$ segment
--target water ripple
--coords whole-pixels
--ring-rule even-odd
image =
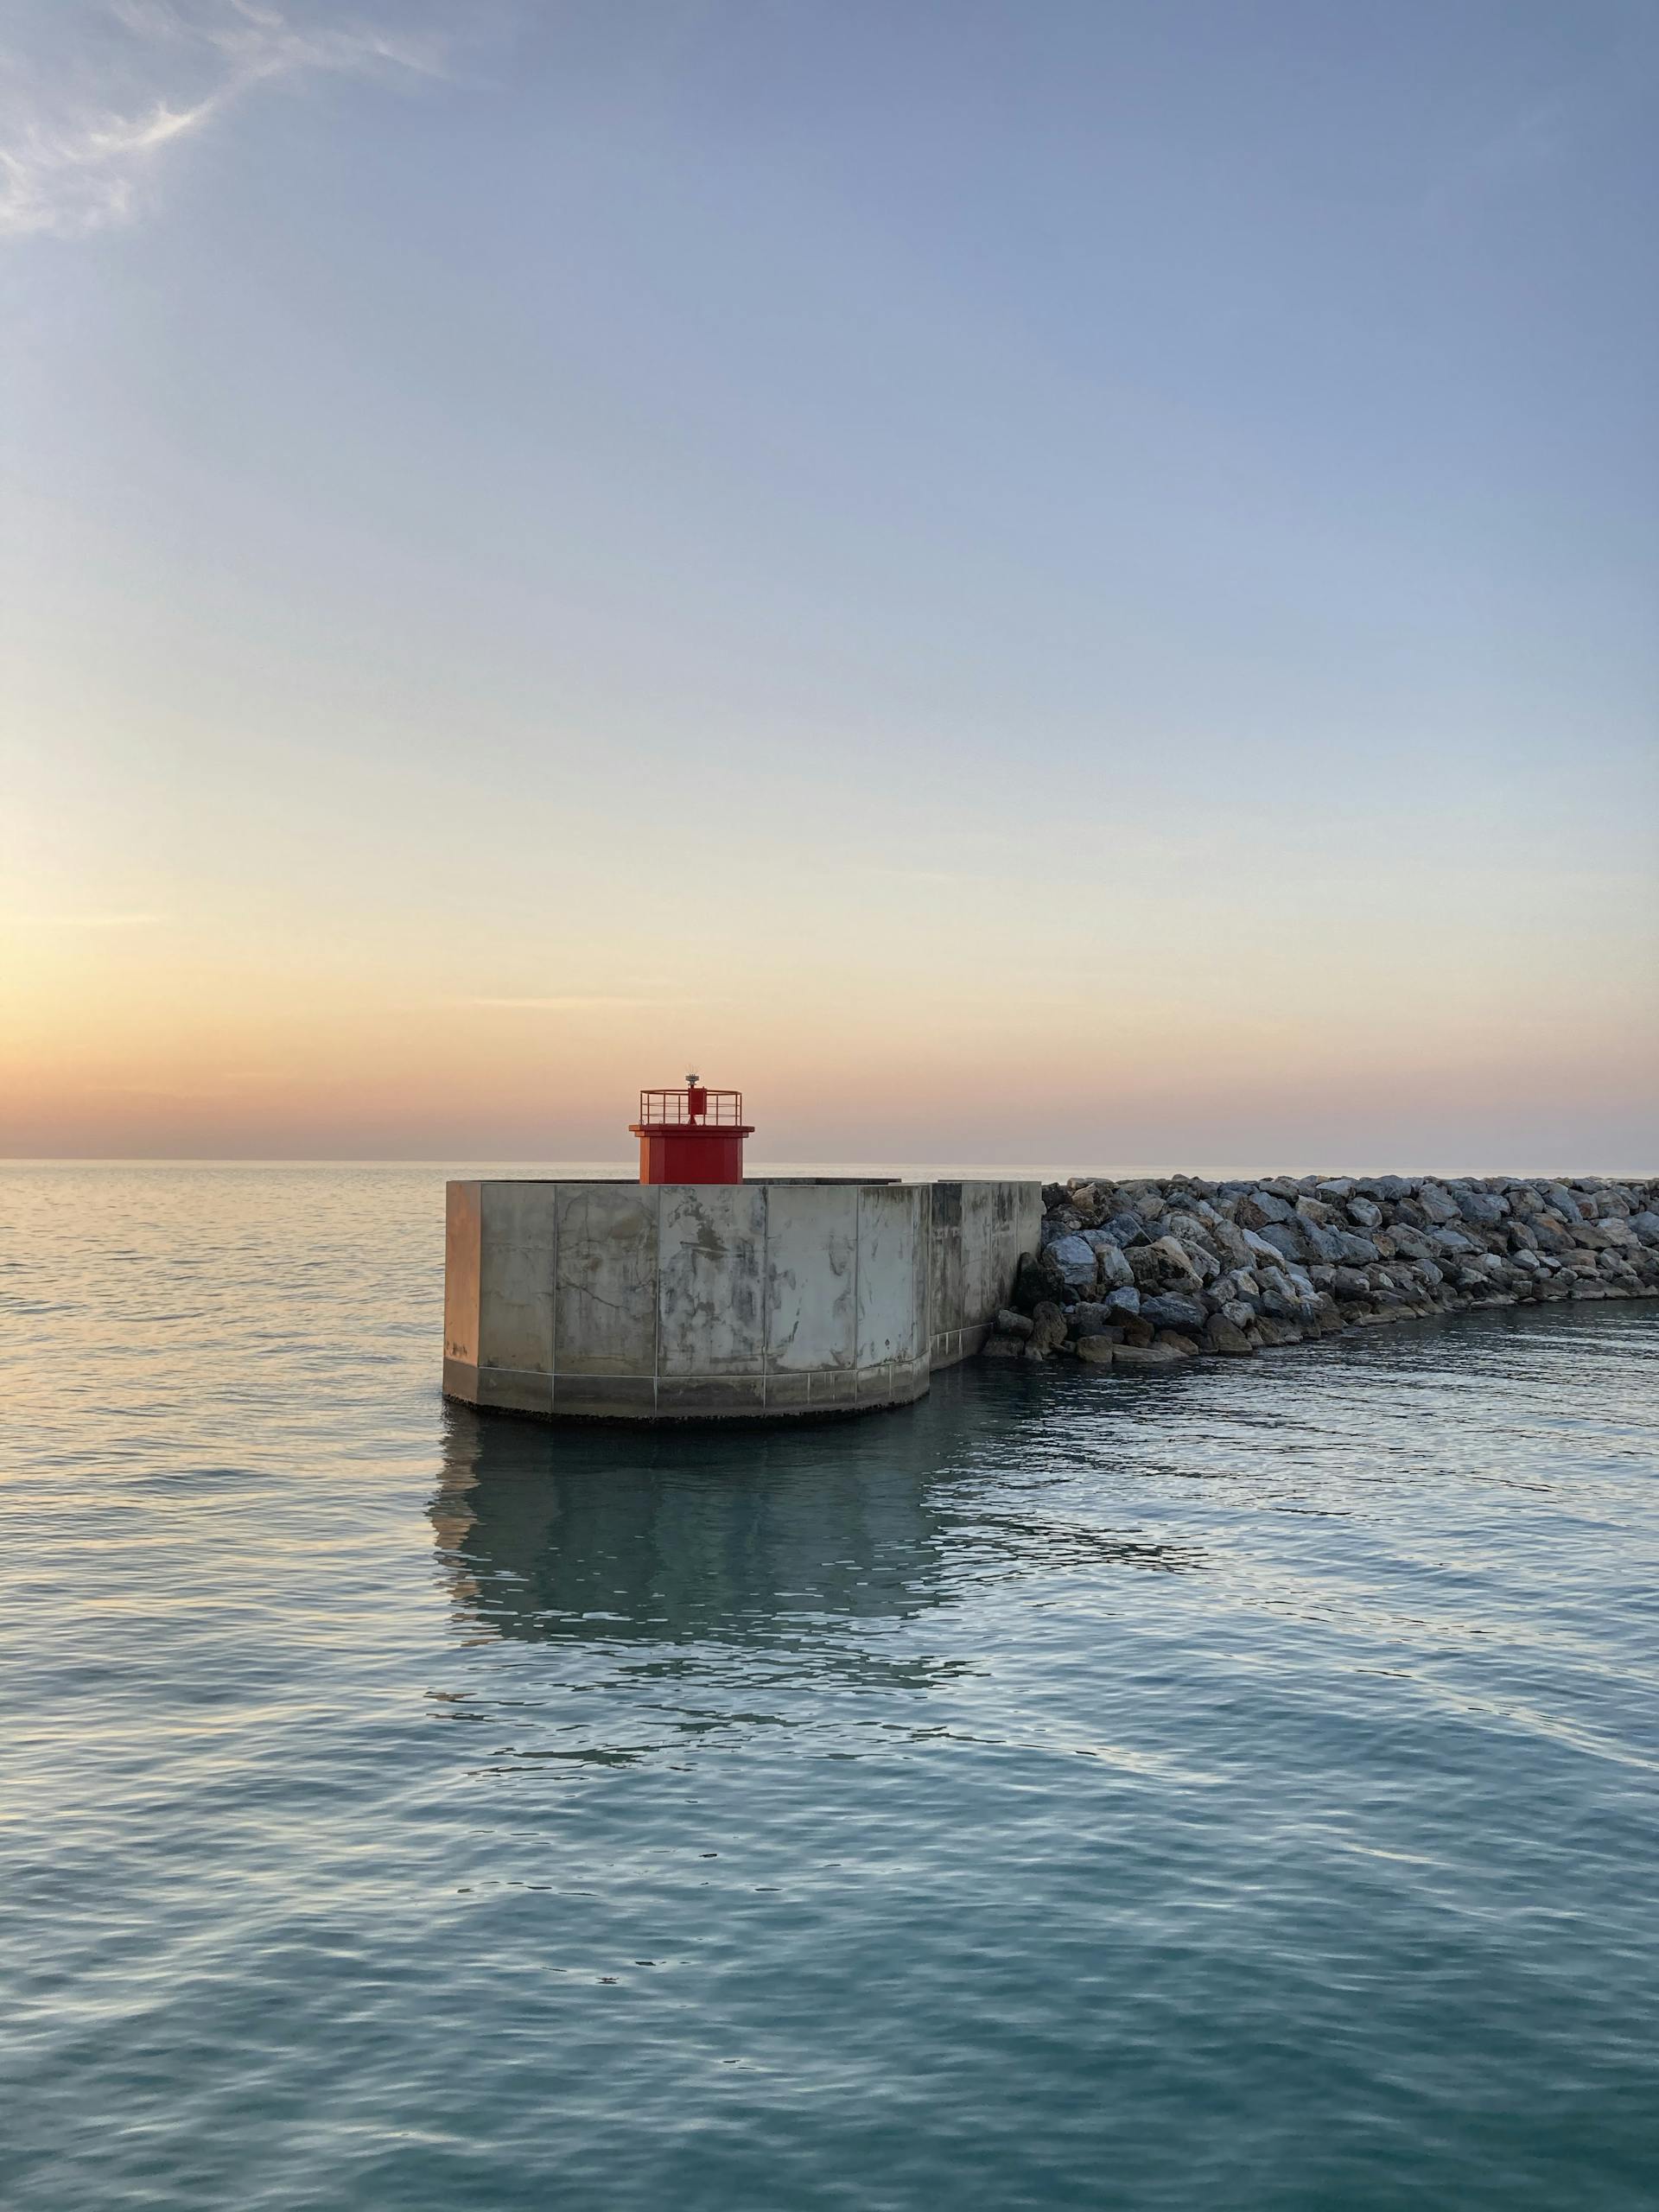
[[[553,1433],[443,1408],[435,1389],[442,1177],[434,1170],[23,1168],[0,1173],[4,1673],[0,2196],[33,2211],[559,2207],[618,2212],[1057,2207],[1646,2209],[1658,2196],[1659,1310],[1467,1315],[1141,1381],[1047,1369],[960,1370],[915,1409],[859,1423],[745,1435]]]

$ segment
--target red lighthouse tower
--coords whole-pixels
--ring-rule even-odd
[[[740,1091],[709,1089],[692,1073],[681,1090],[645,1090],[640,1092],[639,1118],[629,1129],[639,1139],[641,1184],[738,1184],[743,1180],[743,1141],[754,1131],[743,1122],[742,1095]]]

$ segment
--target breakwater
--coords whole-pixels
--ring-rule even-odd
[[[1659,1180],[1315,1176],[1212,1181],[1179,1175],[1122,1182],[1089,1177],[1045,1185],[1039,1248],[1020,1259],[1013,1296],[982,1347],[984,1356],[1033,1359],[1071,1356],[1088,1364],[1128,1370],[1168,1367],[1205,1354],[1239,1357],[1338,1332],[1469,1308],[1659,1295]]]

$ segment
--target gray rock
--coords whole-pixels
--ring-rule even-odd
[[[1160,1328],[1202,1332],[1209,1318],[1202,1303],[1192,1297],[1167,1293],[1156,1295],[1141,1297],[1140,1317]]]
[[[1634,1235],[1643,1246],[1659,1247],[1659,1211],[1645,1209],[1631,1217],[1630,1225]]]
[[[1349,1220],[1358,1228],[1374,1230],[1382,1226],[1383,1217],[1381,1207],[1371,1199],[1356,1195],[1349,1199],[1345,1209]]]
[[[1081,1301],[1070,1309],[1067,1316],[1069,1333],[1076,1338],[1116,1325],[1119,1318],[1113,1310],[1098,1301]]]
[[[1001,1334],[1025,1338],[1032,1334],[1034,1325],[1030,1318],[1014,1310],[1005,1308],[999,1310],[995,1317],[995,1332]]]
[[[1238,1201],[1236,1218],[1246,1229],[1260,1229],[1269,1224],[1289,1220],[1293,1211],[1291,1205],[1275,1193],[1258,1187]]]
[[[981,1349],[981,1356],[988,1358],[1020,1358],[1026,1348],[1024,1338],[1013,1334],[992,1333],[985,1341]]]
[[[1501,1224],[1509,1212],[1508,1201],[1500,1196],[1478,1190],[1460,1192],[1458,1195],[1458,1209],[1465,1221],[1485,1227],[1495,1227]]]
[[[1437,1225],[1442,1225],[1459,1218],[1459,1209],[1451,1194],[1436,1184],[1425,1182],[1416,1194],[1416,1203],[1429,1221]]]
[[[1109,1367],[1115,1363],[1117,1354],[1125,1348],[1113,1337],[1103,1334],[1094,1334],[1080,1339],[1077,1347],[1077,1356],[1079,1361],[1087,1365]]]
[[[1032,1317],[1033,1325],[1032,1333],[1027,1341],[1028,1348],[1042,1352],[1058,1348],[1066,1341],[1068,1331],[1065,1313],[1058,1304],[1046,1301],[1038,1304]]]
[[[1113,1288],[1103,1302],[1105,1307],[1116,1319],[1139,1316],[1141,1305],[1141,1297],[1138,1289],[1132,1286]]]
[[[1148,1241],[1147,1224],[1137,1214],[1127,1211],[1115,1215],[1103,1224],[1104,1230],[1122,1246],[1126,1248]]]
[[[1336,1232],[1343,1262],[1351,1266],[1363,1267],[1376,1262],[1381,1257],[1374,1242],[1355,1233]]]
[[[1293,1218],[1283,1222],[1269,1223],[1257,1233],[1261,1240],[1273,1248],[1282,1258],[1298,1262],[1309,1253],[1308,1226]]]
[[[1140,1347],[1125,1344],[1113,1347],[1112,1368],[1137,1370],[1172,1368],[1181,1363],[1186,1356],[1169,1344],[1155,1343]]]
[[[1263,1315],[1255,1325],[1256,1336],[1260,1344],[1267,1347],[1297,1344],[1302,1341],[1302,1331],[1294,1324]]]
[[[1189,1295],[1200,1289],[1202,1279],[1185,1249],[1175,1237],[1161,1236],[1147,1247],[1137,1248],[1128,1255],[1135,1282],[1143,1292],[1166,1290],[1178,1291]]]
[[[1182,1207],[1173,1205],[1166,1208],[1159,1223],[1160,1233],[1174,1236],[1183,1242],[1202,1243],[1207,1241],[1208,1227],[1198,1215]]]
[[[1029,1314],[1044,1300],[1058,1301],[1066,1287],[1058,1268],[1050,1265],[1047,1254],[1022,1255],[1018,1266],[1012,1303],[1020,1310]]]
[[[1072,1190],[1071,1204],[1083,1226],[1089,1228],[1097,1227],[1109,1208],[1098,1186],[1092,1182],[1084,1182]]]
[[[1133,1285],[1134,1275],[1128,1256],[1120,1245],[1102,1232],[1086,1232],[1086,1240],[1096,1252],[1099,1281],[1105,1287],[1127,1287]]]
[[[1074,1290],[1092,1290],[1097,1281],[1097,1262],[1095,1249],[1080,1235],[1068,1235],[1057,1239],[1046,1248],[1046,1259],[1059,1271],[1063,1282]]]

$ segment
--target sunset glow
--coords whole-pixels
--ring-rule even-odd
[[[89,60],[50,8],[33,13],[35,149],[4,225],[16,346],[5,370],[7,687],[0,840],[0,1151],[45,1154],[626,1160],[632,1095],[695,1064],[749,1096],[761,1160],[1629,1170],[1651,1166],[1656,1052],[1655,390],[1659,374],[1637,130],[1612,33],[1542,140],[1504,137],[1530,87],[1494,77],[1448,19],[1395,48],[1341,11],[1310,23],[1314,67],[1340,66],[1335,111],[1282,92],[1280,56],[1219,19],[1213,41],[1167,35],[1158,12],[1058,9],[1039,53],[999,13],[943,49],[906,12],[737,13],[705,36],[632,37],[605,11],[509,11],[467,45],[444,10],[406,10],[379,41],[318,9],[282,48],[146,42],[138,20]],[[108,73],[101,137],[69,99],[93,60]]]

